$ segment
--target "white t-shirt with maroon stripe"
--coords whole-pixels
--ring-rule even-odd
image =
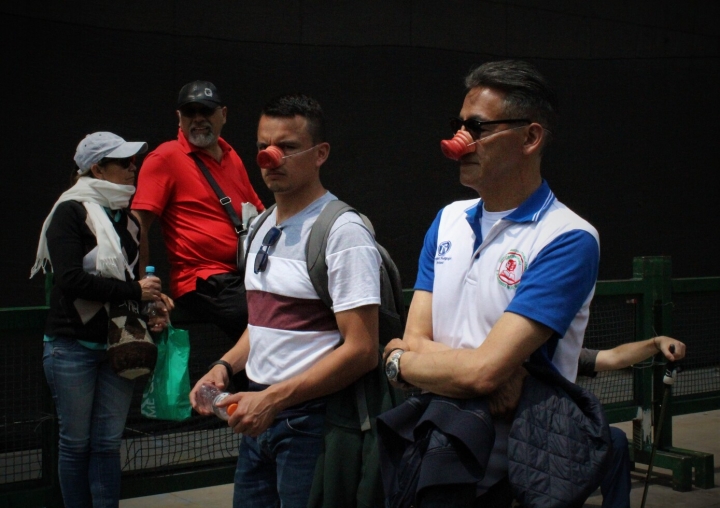
[[[249,315],[250,352],[246,367],[247,376],[256,383],[270,385],[288,379],[305,371],[337,347],[341,339],[333,313],[380,303],[380,283],[379,278],[381,259],[373,238],[356,213],[349,212],[338,217],[330,231],[326,252],[329,280],[329,291],[334,305],[332,311],[324,305],[313,288],[306,266],[305,249],[311,227],[326,204],[338,198],[328,192],[305,209],[277,226],[283,231],[276,245],[270,248],[266,269],[258,274],[254,274],[254,261],[267,231],[276,225],[276,209],[271,213],[260,227],[249,250],[245,278]]]

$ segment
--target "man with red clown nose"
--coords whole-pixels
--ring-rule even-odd
[[[414,431],[415,440],[424,437],[429,421],[436,425],[421,461],[418,489],[408,494],[419,507],[511,506],[513,495],[508,477],[508,438],[514,410],[527,373],[522,364],[529,362],[551,368],[570,381],[574,381],[598,271],[599,241],[595,228],[560,202],[541,175],[542,157],[556,124],[557,98],[542,75],[530,64],[520,61],[494,61],[479,66],[466,77],[467,92],[459,116],[450,121],[455,137],[440,146],[447,157],[458,161],[460,183],[478,192],[479,198],[451,203],[439,212],[427,232],[419,261],[418,274],[404,337],[388,342],[384,357],[388,378],[396,383],[421,389],[424,393],[379,417],[399,434],[413,425],[413,403],[424,401],[438,413],[425,412]],[[459,439],[445,435],[442,419],[452,427],[452,420],[463,411],[463,403],[482,398],[486,400],[493,419],[472,435],[495,433],[488,450],[471,450],[485,456],[485,464],[475,470],[434,451],[445,446],[448,451]],[[381,453],[392,457],[395,444],[381,439]]]
[[[273,98],[265,105],[259,119],[257,133],[258,162],[264,181],[277,203],[252,223],[248,237],[245,276],[249,315],[248,326],[238,341],[199,382],[190,394],[191,403],[200,411],[196,393],[204,382],[224,388],[234,372],[245,371],[249,380],[248,390],[229,395],[221,405],[238,404],[228,423],[242,437],[236,466],[233,507],[237,508],[308,507],[319,458],[324,450],[326,422],[330,423],[333,407],[357,408],[353,383],[379,365],[378,311],[381,302],[379,274],[381,259],[373,237],[358,214],[348,211],[339,215],[328,231],[325,255],[328,278],[327,289],[333,308],[323,303],[313,285],[307,266],[307,247],[311,230],[325,208],[337,198],[322,186],[320,169],[330,155],[330,145],[325,138],[325,117],[319,102],[303,94],[290,94]],[[349,506],[319,498],[313,506]]]

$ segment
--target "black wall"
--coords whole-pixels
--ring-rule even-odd
[[[214,81],[228,106],[228,122],[222,134],[244,159],[253,183],[266,205],[272,202],[254,162],[256,120],[262,104],[274,94],[302,90],[321,101],[328,117],[332,152],[322,177],[326,187],[370,216],[383,243],[400,266],[406,288],[412,286],[424,232],[439,209],[452,200],[474,196],[458,184],[456,164],[442,157],[438,142],[449,134],[446,119],[459,111],[464,93],[462,79],[471,67],[490,59],[521,58],[534,62],[559,90],[562,110],[562,131],[544,159],[543,172],[559,199],[596,225],[602,242],[600,279],[630,278],[633,255],[672,255],[674,276],[720,276],[715,257],[720,213],[715,138],[720,130],[720,7],[712,1],[609,1],[599,4],[582,1],[396,1],[343,3],[329,0],[313,2],[194,2],[165,0],[129,3],[100,0],[90,3],[46,2],[0,7],[0,19],[6,35],[2,51],[3,86],[2,157],[4,168],[0,204],[3,216],[0,307],[43,304],[43,277],[28,280],[42,222],[60,193],[68,186],[76,144],[89,132],[108,129],[130,140],[146,140],[152,148],[176,135],[175,101],[181,85],[196,78]],[[167,273],[159,236],[154,230],[152,261]]]

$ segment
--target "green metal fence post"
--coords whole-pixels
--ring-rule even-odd
[[[638,405],[638,415],[633,421],[633,446],[640,456],[644,453],[649,454],[652,448],[653,382],[653,369],[634,369],[633,388],[634,396]],[[654,304],[656,297],[656,289],[659,285],[657,271],[658,265],[656,257],[636,257],[633,261],[633,278],[642,280],[642,294],[637,321],[636,340],[644,340],[655,335],[654,330]]]
[[[673,306],[671,268],[671,258],[666,256],[634,258],[635,277],[640,277],[645,281],[644,290],[642,340],[658,335],[673,335]],[[673,400],[671,392],[668,399],[654,463],[655,466],[671,469],[673,490],[688,491],[692,486],[692,469],[695,468],[695,484],[703,489],[713,486],[713,477],[707,470],[712,468],[713,458],[710,454],[679,449],[672,446],[672,430]],[[649,407],[654,420],[654,428],[658,429],[660,422],[656,419],[660,417],[662,396],[666,388],[662,381],[667,362],[663,355],[657,355],[653,369],[647,369],[641,374],[636,375],[643,412],[640,448],[635,451],[634,460],[647,464],[650,459],[651,443],[650,423],[647,419]],[[637,448],[638,442],[634,439]]]
[[[663,335],[672,336],[672,304],[671,258],[666,256],[662,257],[648,257],[653,274],[654,284],[653,312],[654,318],[654,326],[652,336]],[[672,389],[668,395],[668,407],[664,413],[665,417],[661,425],[656,420],[661,413],[661,404],[666,387],[663,382],[663,378],[667,362],[663,354],[657,354],[653,369],[653,386],[654,400],[653,411],[655,428],[662,428],[658,448],[664,450],[672,445],[672,411],[669,410],[672,405]]]

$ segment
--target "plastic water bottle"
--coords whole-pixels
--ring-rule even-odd
[[[153,317],[157,315],[157,309],[156,304],[153,300],[144,304],[143,313],[149,317]],[[155,267],[148,265],[145,270],[146,270],[146,274],[144,278],[156,277],[155,272]]]
[[[220,419],[227,421],[237,408],[237,404],[231,404],[226,407],[218,407],[218,404],[227,397],[231,393],[222,391],[214,385],[206,383],[201,385],[198,391],[197,396],[198,403],[201,409],[212,412]]]

